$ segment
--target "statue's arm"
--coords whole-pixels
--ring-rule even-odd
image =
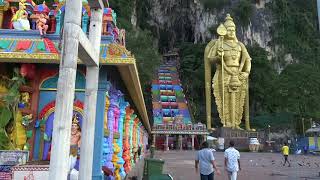
[[[219,63],[221,59],[221,56],[218,55],[217,50],[218,50],[217,43],[215,43],[211,48],[208,55],[208,59],[212,65],[214,63]]]
[[[251,58],[245,46],[241,43],[242,55],[241,59],[243,59],[241,60],[245,62],[244,63],[243,67],[241,71],[242,77],[243,75],[245,79],[246,78],[249,76],[251,69]]]
[[[217,48],[216,44],[217,40],[211,40],[208,44],[205,51],[205,58],[210,64],[215,63],[218,61],[219,61],[219,57],[217,55]]]

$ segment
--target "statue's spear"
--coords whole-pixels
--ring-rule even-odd
[[[224,51],[222,51],[221,54],[221,73],[222,95],[222,118],[223,126],[227,125],[226,124],[226,121],[224,115],[225,115],[224,110],[225,97],[224,92]],[[227,33],[227,30],[223,24],[220,24],[217,29],[217,32],[219,36],[219,48],[223,49],[223,41],[224,37]]]

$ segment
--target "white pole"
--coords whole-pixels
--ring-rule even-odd
[[[93,155],[94,143],[95,126],[96,110],[97,94],[99,74],[99,66],[87,66],[86,83],[85,101],[84,114],[84,119],[82,127],[81,142],[84,145],[80,147],[80,161],[79,176],[79,180],[87,180],[92,178]],[[99,54],[100,50],[101,34],[103,9],[91,9],[90,27],[89,34],[89,39],[95,51]]]
[[[66,180],[67,178],[69,167],[69,159],[70,143],[71,127],[73,111],[73,105],[74,95],[77,64],[78,51],[77,51],[79,44],[78,37],[80,32],[76,29],[72,28],[76,25],[81,26],[81,17],[82,1],[78,0],[67,0],[65,8],[65,20],[64,27],[63,42],[62,57],[60,63],[59,75],[56,99],[55,114],[53,126],[52,145],[50,166],[49,179],[52,180]]]

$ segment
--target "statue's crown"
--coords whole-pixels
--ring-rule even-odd
[[[233,23],[233,19],[230,14],[227,14],[226,18],[225,19],[224,25],[226,28],[231,27],[236,27],[234,21]]]
[[[75,114],[73,115],[72,124],[76,124],[79,125],[79,123],[78,116]]]

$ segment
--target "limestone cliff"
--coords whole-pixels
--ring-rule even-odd
[[[150,0],[150,8],[149,10],[150,18],[148,22],[154,28],[155,32],[158,36],[159,40],[168,40],[169,47],[174,45],[175,42],[180,41],[191,41],[195,43],[202,42],[206,42],[215,36],[215,29],[218,25],[218,23],[222,22],[227,12],[232,14],[232,10],[236,7],[240,0],[232,0],[220,9],[209,9],[205,7],[203,3],[199,0]],[[252,3],[252,7],[253,11],[248,25],[242,26],[241,23],[237,22],[238,28],[238,38],[246,44],[258,43],[261,47],[265,48],[269,51],[271,51],[270,47],[267,46],[271,39],[269,28],[272,22],[271,13],[265,8],[265,4],[271,0],[257,0],[256,3]]]

